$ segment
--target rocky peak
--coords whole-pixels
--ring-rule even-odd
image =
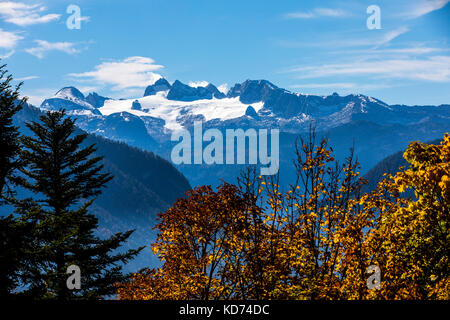
[[[87,95],[85,100],[93,106],[93,107],[98,109],[99,108],[103,107],[105,101],[111,99],[106,97],[101,96],[94,92],[92,93],[90,93]]]
[[[264,101],[269,96],[272,91],[279,89],[279,88],[266,80],[246,80],[241,84],[237,84],[231,88],[228,94],[228,97],[235,97],[239,96],[241,102],[250,104],[255,102]]]
[[[171,89],[171,85],[170,84],[166,79],[162,78],[159,78],[154,84],[149,86],[145,89],[144,96],[155,95],[157,92],[170,90]]]
[[[168,100],[189,101],[193,101],[202,99],[223,98],[226,96],[218,90],[213,84],[209,84],[205,87],[192,87],[183,83],[177,79],[173,84],[167,96]]]

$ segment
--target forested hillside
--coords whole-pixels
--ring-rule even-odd
[[[88,145],[95,144],[97,149],[94,155],[103,156],[104,171],[111,173],[114,177],[106,186],[103,192],[93,204],[91,210],[99,218],[100,226],[99,231],[104,237],[116,232],[132,229],[137,229],[124,248],[149,244],[155,235],[151,228],[155,225],[156,215],[170,207],[173,202],[184,196],[186,191],[191,188],[186,178],[166,160],[150,152],[129,146],[124,143],[112,141],[96,135],[90,134],[83,144]],[[25,123],[31,121],[38,121],[42,112],[29,104],[25,104],[22,109],[15,117],[15,125],[19,127],[21,132],[25,134],[30,134],[29,129],[25,127]],[[156,262],[144,248],[145,255],[141,253],[135,260],[125,267],[130,270],[136,270],[142,265]],[[3,206],[0,214],[5,215],[10,213],[11,208]],[[28,192],[20,190],[19,196],[25,196]]]

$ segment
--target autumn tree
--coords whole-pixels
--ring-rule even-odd
[[[215,299],[227,297],[233,289],[231,284],[225,276],[224,271],[228,262],[228,247],[233,243],[233,233],[239,226],[240,213],[243,207],[243,200],[235,186],[223,183],[215,193],[210,186],[198,187],[188,192],[186,198],[180,199],[170,208],[165,212],[159,215],[159,222],[155,227],[158,231],[158,238],[151,248],[164,264],[159,270],[148,270],[143,273],[134,275],[132,283],[121,286],[118,292],[120,299]],[[138,283],[142,283],[141,289],[135,290]]]
[[[389,176],[379,183],[378,188],[363,199],[365,210],[376,210],[378,214],[376,225],[369,233],[369,237],[364,244],[371,263],[379,266],[382,272],[381,289],[368,292],[366,298],[387,299],[450,299],[450,265],[449,261],[450,239],[450,135],[446,134],[439,145],[427,144],[419,142],[412,142],[404,153],[404,157],[410,165],[408,169]],[[414,197],[401,197],[409,190],[413,191]]]
[[[284,192],[280,189],[277,176],[257,177],[255,171],[249,170],[240,177],[238,187],[223,183],[216,193],[209,187],[198,187],[160,216],[161,222],[155,227],[159,230],[158,239],[152,248],[164,264],[162,268],[135,274],[133,282],[124,285],[118,292],[121,299],[231,299],[307,299],[340,297],[339,288],[340,281],[345,275],[343,255],[348,246],[356,246],[363,240],[362,229],[368,225],[369,219],[363,216],[357,205],[361,186],[364,182],[357,172],[358,164],[351,155],[343,165],[339,165],[331,155],[332,151],[323,138],[318,146],[315,134],[312,129],[306,140],[300,141],[295,162],[297,173],[297,182]]]
[[[359,165],[352,151],[342,164],[337,162],[326,138],[318,139],[313,129],[307,136],[298,140],[294,162],[297,174],[294,183],[284,190],[279,186],[278,175],[265,177],[257,176],[254,170],[248,169],[238,180],[238,187],[224,183],[215,193],[210,187],[197,188],[160,216],[161,221],[156,227],[159,231],[158,241],[152,247],[164,264],[160,269],[145,270],[134,275],[132,281],[121,285],[118,298],[125,299],[398,299],[449,299],[449,270],[448,255],[450,236],[448,231],[450,194],[449,182],[450,136],[446,135],[440,146],[428,145],[417,142],[411,143],[404,155],[411,167],[383,180],[374,191],[367,193],[360,191],[367,182],[359,175]],[[368,267],[379,266],[382,274],[380,290],[368,286]],[[403,196],[408,189],[414,190],[414,199]]]
[[[224,182],[215,192],[208,186],[199,187],[188,192],[185,199],[179,199],[170,209],[159,215],[160,222],[155,227],[158,231],[158,237],[153,246],[154,253],[158,255],[164,266],[158,269],[146,269],[134,274],[131,281],[119,284],[118,295],[121,299],[270,299],[283,273],[286,278],[287,269],[282,269],[279,252],[279,230],[270,224],[270,216],[257,204],[262,202],[260,180],[251,170],[241,176],[239,187]]]
[[[284,279],[280,278],[280,284],[272,297],[295,299],[344,299],[348,296],[342,289],[343,280],[348,277],[348,270],[352,268],[363,270],[366,265],[359,247],[364,240],[364,229],[370,227],[372,220],[370,215],[360,209],[361,187],[367,182],[359,174],[359,164],[355,158],[352,150],[342,165],[333,157],[333,150],[328,144],[328,138],[318,138],[312,127],[307,135],[299,139],[296,145],[296,158],[294,164],[297,173],[295,183],[282,193],[278,184],[267,180],[262,183],[267,193],[272,217],[281,232],[278,250],[278,256],[283,257],[284,269],[288,271]]]

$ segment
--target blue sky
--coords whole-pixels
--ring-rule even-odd
[[[150,84],[161,75],[171,81],[178,79],[186,83],[206,81],[225,88],[248,79],[266,79],[281,87],[297,92],[325,95],[334,92],[341,94],[360,93],[373,96],[391,104],[437,104],[450,103],[450,0],[362,1],[311,1],[197,0],[193,1],[153,0],[141,1],[129,0],[23,1],[0,1],[0,56],[14,77],[25,82],[23,92],[35,104],[52,95],[61,87],[73,85],[85,93],[95,91],[105,96],[129,98],[141,96],[146,85]],[[81,29],[67,29],[66,22],[70,15],[65,11],[71,3],[81,9]],[[366,22],[370,15],[366,11],[369,5],[379,5],[381,29],[368,29]]]

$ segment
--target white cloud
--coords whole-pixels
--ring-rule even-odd
[[[162,76],[153,72],[163,68],[163,66],[161,65],[154,64],[155,60],[145,57],[135,56],[133,57],[129,57],[121,61],[104,62],[96,66],[93,71],[91,71],[80,73],[72,73],[68,75],[83,80],[93,81],[100,84],[107,85],[113,85],[112,90],[117,91],[133,88],[141,88],[146,86],[152,84]]]
[[[309,12],[291,12],[293,13],[288,13],[283,16],[287,19],[305,19],[314,18],[315,16],[313,13]]]
[[[78,19],[80,22],[90,22],[90,16],[83,16]]]
[[[443,8],[446,4],[450,2],[450,0],[422,0],[415,3],[408,3],[412,9],[411,9],[405,14],[407,17],[412,19],[417,18],[439,9]]]
[[[100,90],[98,89],[102,89],[98,86],[93,85],[91,86],[77,86],[78,91],[79,90],[86,95],[87,94],[91,92],[94,92]]]
[[[382,59],[371,61],[357,61],[349,63],[326,64],[322,65],[302,67],[295,67],[290,69],[289,72],[299,73],[298,79],[317,78],[335,76],[363,76],[371,75],[376,77],[431,81],[440,82],[446,82],[450,81],[450,56],[434,56],[426,58],[418,59],[409,58],[405,59]]]
[[[396,48],[388,49],[381,49],[377,48],[362,49],[334,51],[328,53],[335,54],[366,54],[379,55],[377,56],[384,55],[391,55],[395,56],[402,55],[421,55],[433,53],[446,51],[450,51],[450,49],[439,48],[437,47],[432,47],[419,46],[415,47]]]
[[[344,89],[348,92],[358,90],[371,90],[389,87],[392,85],[382,84],[364,84],[348,82],[340,82],[338,83],[311,83],[291,85],[290,88],[297,89],[328,89],[333,90],[340,89]]]
[[[52,93],[48,95],[29,95],[25,94],[24,96],[28,97],[27,98],[27,102],[32,105],[35,106],[40,106],[43,101],[44,100],[48,97],[52,95],[54,93]]]
[[[26,26],[31,25],[51,22],[59,19],[61,15],[59,14],[42,14],[42,12],[46,10],[46,7],[38,4],[34,5],[30,5],[23,3],[17,2],[7,1],[5,2],[0,2],[0,16],[7,22],[15,24],[21,26]]]
[[[30,80],[37,79],[40,77],[38,76],[26,76],[24,77],[16,78],[13,80],[20,81],[25,81]]]
[[[366,47],[370,46],[377,47],[388,44],[389,43],[401,35],[406,33],[410,31],[408,27],[403,26],[399,27],[399,28],[385,32],[378,36],[353,39],[348,37],[339,39],[337,37],[324,41],[323,40],[317,41],[278,41],[277,44],[284,47],[289,47],[293,48],[302,47],[319,47],[334,48],[343,47],[347,48],[352,47]]]
[[[305,84],[301,84],[291,85],[290,88],[296,88],[294,89],[303,88],[340,88],[351,89],[356,87],[357,85],[354,83],[309,83]]]
[[[24,38],[23,37],[13,32],[3,31],[0,27],[0,48],[10,49],[16,46],[18,41],[22,40]]]
[[[205,87],[209,85],[209,82],[205,81],[190,81],[188,85],[192,87]]]
[[[28,97],[28,103],[29,103],[35,106],[40,106],[43,101],[44,100],[49,97],[53,96],[57,90],[53,88],[48,88],[28,89],[27,87],[27,83],[24,84],[23,90],[24,94],[22,95]]]
[[[293,12],[285,14],[284,17],[287,19],[308,19],[322,17],[342,17],[349,16],[349,13],[339,9],[323,8],[315,8],[314,10],[306,12]]]
[[[25,49],[26,52],[35,56],[40,59],[44,57],[47,52],[52,51],[59,51],[64,52],[68,54],[74,54],[81,51],[75,48],[76,44],[71,42],[50,42],[43,40],[35,40],[35,43],[37,43],[36,47]]]
[[[0,55],[0,59],[6,59],[12,56],[15,52],[15,50],[12,50],[4,54]]]
[[[396,29],[389,31],[386,33],[379,39],[378,40],[376,44],[378,46],[386,44],[390,42],[399,36],[406,33],[410,31],[408,27],[403,26]]]

